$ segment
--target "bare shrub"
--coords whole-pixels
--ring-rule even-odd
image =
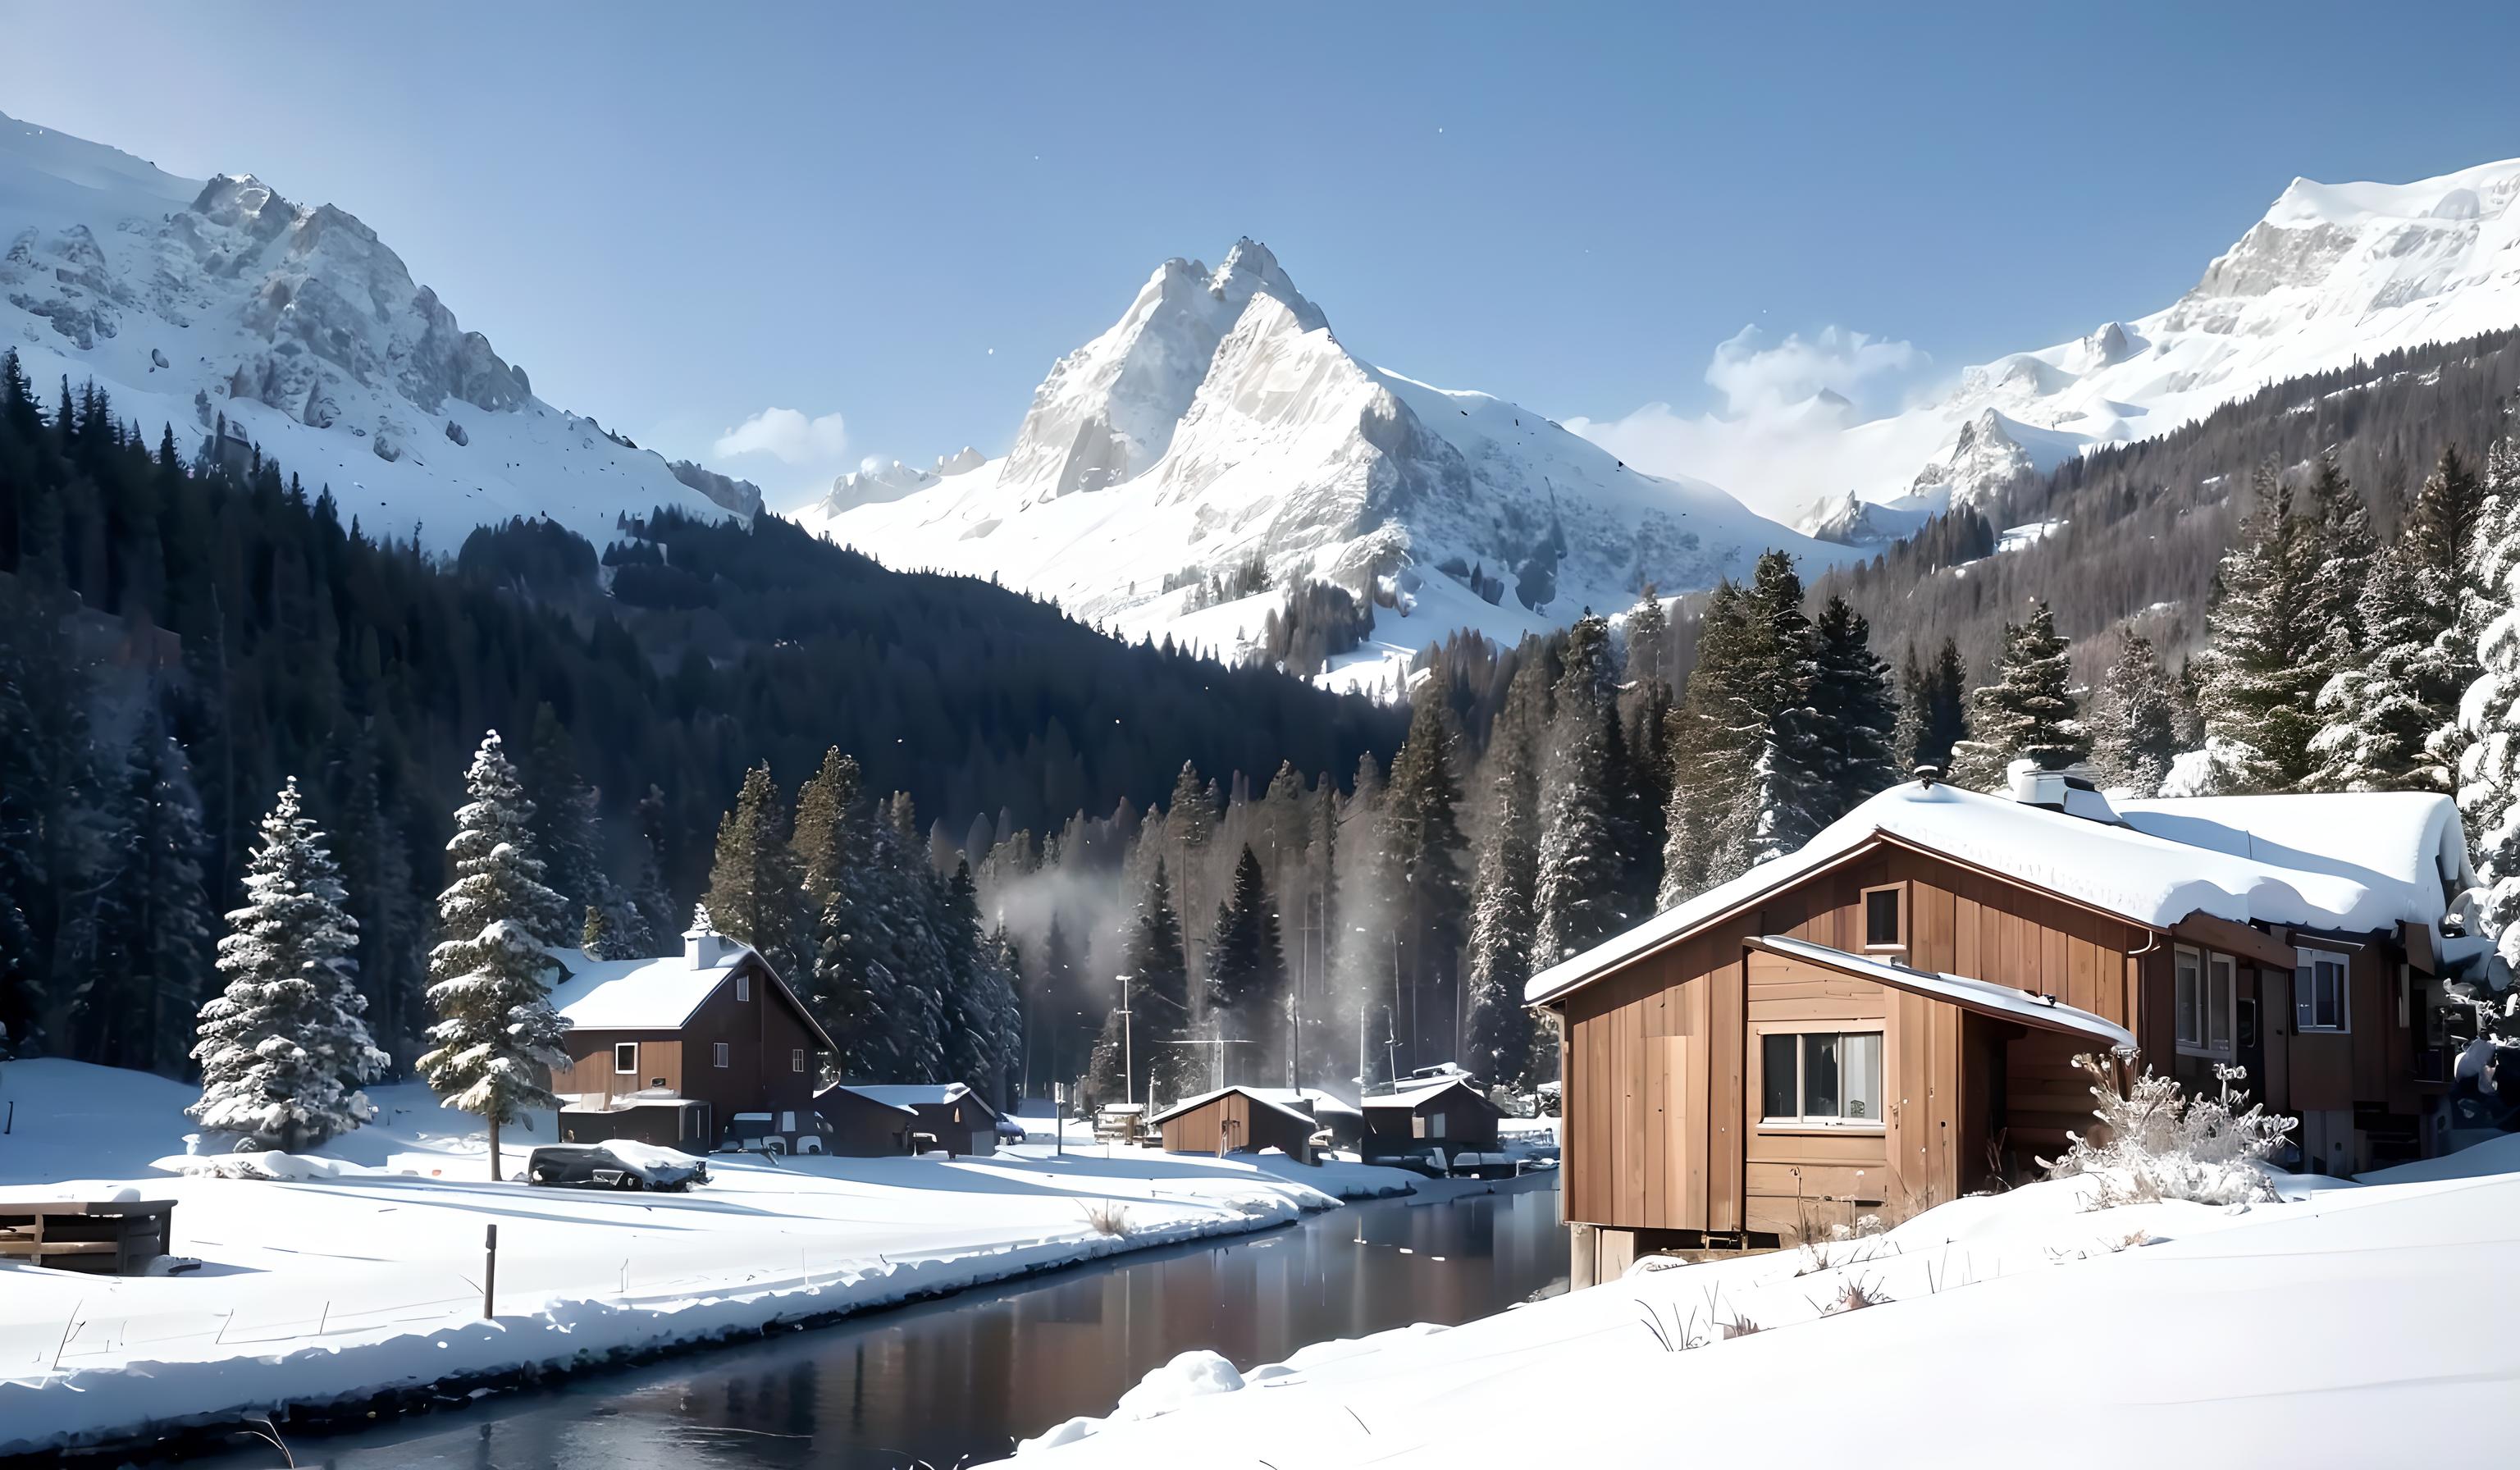
[[[1118,1200],[1106,1199],[1085,1203],[1082,1207],[1086,1222],[1096,1231],[1105,1236],[1118,1237],[1128,1232],[1128,1211]]]
[[[2209,1204],[2228,1204],[2275,1196],[2268,1162],[2284,1143],[2297,1120],[2264,1111],[2233,1087],[2247,1076],[2244,1067],[2216,1065],[2214,1071],[2221,1088],[2218,1097],[2190,1096],[2172,1079],[2146,1071],[2122,1084],[2120,1071],[2101,1058],[2087,1054],[2074,1057],[2074,1065],[2093,1078],[2094,1116],[2102,1126],[2090,1135],[2068,1134],[2069,1147],[2059,1159],[2039,1161],[2052,1179],[2088,1177],[2098,1182],[2092,1208],[2174,1199]]]

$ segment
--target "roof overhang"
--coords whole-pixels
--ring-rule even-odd
[[[2115,1049],[2133,1051],[2137,1039],[2121,1025],[2044,996],[1963,976],[1919,971],[1877,958],[1853,955],[1824,946],[1780,936],[1764,936],[1745,939],[1744,947],[1797,962],[1817,965],[1853,978],[1869,981],[1994,1019],[2052,1031],[2101,1043]]]

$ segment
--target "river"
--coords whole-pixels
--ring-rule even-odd
[[[291,1437],[297,1464],[354,1470],[662,1470],[711,1466],[873,1470],[988,1460],[1071,1415],[1103,1413],[1148,1370],[1187,1349],[1214,1348],[1246,1369],[1313,1342],[1425,1321],[1456,1324],[1565,1287],[1567,1255],[1553,1173],[1497,1184],[1494,1192],[1371,1202],[1327,1212],[1268,1232],[1143,1252],[783,1336],[572,1379],[551,1388],[492,1396],[475,1404],[347,1433]],[[268,1451],[189,1462],[240,1469],[273,1462]]]

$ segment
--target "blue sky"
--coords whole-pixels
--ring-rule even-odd
[[[2520,154],[2520,7],[2217,6],[1785,7],[1077,6],[68,6],[0,0],[0,111],[126,149],[180,174],[252,170],[293,200],[336,202],[364,218],[553,401],[771,485],[784,502],[864,454],[922,461],[968,442],[1001,453],[1051,361],[1109,324],[1163,256],[1218,259],[1238,234],[1264,239],[1360,354],[1415,378],[1502,393],[1560,418],[1722,405],[1706,375],[1717,345],[1753,324],[1772,341],[1833,328],[1910,343],[1868,386],[2056,340],[2167,304],[2293,177],[2408,179]],[[821,423],[776,438],[795,456],[710,454],[721,434],[772,406]]]

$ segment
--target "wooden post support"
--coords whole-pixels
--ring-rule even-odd
[[[483,1319],[488,1320],[495,1317],[494,1306],[498,1241],[498,1225],[494,1223],[485,1225],[485,1259],[482,1313]]]

